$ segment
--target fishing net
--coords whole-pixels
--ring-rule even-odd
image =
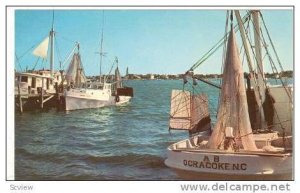
[[[171,106],[169,126],[170,129],[187,130],[192,134],[198,132],[208,130],[210,129],[210,116],[208,106],[208,99],[206,95],[202,94],[193,95],[188,91],[176,90],[172,90],[171,99]]]
[[[85,77],[81,62],[81,59],[79,54],[75,53],[73,56],[73,57],[66,72],[66,79],[68,83],[68,84],[72,83],[77,87],[81,85],[81,83],[85,82],[86,81],[86,77]]]
[[[247,102],[245,87],[244,82],[244,74],[242,68],[238,50],[236,42],[234,30],[233,32],[232,28],[228,40],[226,57],[223,74],[223,79],[221,92],[220,99],[219,103],[220,103],[217,117],[217,121],[211,136],[208,143],[208,147],[212,149],[222,149],[226,140],[225,131],[226,127],[233,127],[233,135],[234,139],[241,140],[242,148],[245,150],[255,150],[257,149],[254,141],[251,127],[249,118]]]
[[[171,106],[170,115],[169,128],[172,129],[176,129],[189,130],[191,126],[190,122],[191,114],[191,99],[190,101],[191,95],[189,91],[176,90],[172,90],[171,97]]]

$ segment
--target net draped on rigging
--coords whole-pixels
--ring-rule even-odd
[[[224,146],[225,132],[226,127],[233,127],[233,137],[241,140],[242,144],[244,150],[248,150],[253,151],[257,149],[254,141],[251,127],[249,118],[247,101],[245,88],[244,81],[244,75],[239,54],[234,31],[231,25],[231,31],[228,40],[227,46],[227,50],[224,67],[223,73],[223,77],[220,100],[219,108],[217,117],[217,121],[208,142],[208,148],[213,149],[218,149],[223,146]]]
[[[169,125],[169,129],[182,130],[189,130],[190,134],[195,133],[202,131],[210,130],[211,123],[208,105],[208,99],[207,95],[201,94],[192,94],[188,91],[176,90],[172,90],[171,97],[171,105]]]
[[[81,61],[81,57],[80,57],[79,53],[75,53],[70,63],[66,73],[66,79],[68,83],[73,83],[75,87],[79,87],[81,84],[82,83],[86,82],[86,76],[85,76]]]

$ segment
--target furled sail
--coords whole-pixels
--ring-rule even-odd
[[[224,145],[225,137],[225,133],[231,133],[231,132],[228,132],[227,128],[232,128],[232,135],[234,135],[230,137],[241,140],[242,144],[244,150],[255,150],[257,149],[254,141],[251,127],[249,118],[245,87],[244,82],[244,74],[242,68],[237,45],[234,31],[231,25],[231,30],[228,41],[227,46],[227,50],[225,64],[223,73],[223,77],[220,100],[220,104],[217,117],[217,121],[211,136],[208,143],[208,147],[212,149],[219,149]]]
[[[171,97],[171,107],[169,125],[169,129],[185,130],[189,130],[191,134],[192,133],[208,130],[210,129],[210,117],[208,107],[208,100],[206,95],[193,95],[188,91],[176,90],[172,90]]]
[[[115,70],[115,76],[116,88],[121,88],[122,87],[121,82],[121,77],[118,66]]]
[[[38,57],[40,57],[46,59],[47,59],[48,48],[49,46],[48,47],[49,43],[49,36],[48,36],[33,50],[32,54]]]
[[[80,87],[82,83],[86,82],[86,77],[82,67],[81,59],[79,54],[78,53],[74,53],[73,57],[70,63],[66,73],[66,78],[68,85],[72,84],[76,87]]]

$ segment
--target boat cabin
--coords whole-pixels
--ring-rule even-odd
[[[33,95],[40,94],[43,89],[46,93],[55,93],[55,83],[59,83],[63,80],[62,79],[60,72],[56,72],[54,73],[54,77],[51,77],[50,72],[51,71],[47,71],[44,70],[40,71],[26,72],[22,73],[16,72],[15,75],[15,94],[19,93],[23,95]]]

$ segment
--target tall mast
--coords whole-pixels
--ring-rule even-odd
[[[251,75],[250,77],[251,85],[253,85],[254,93],[255,97],[258,106],[257,113],[258,111],[257,122],[259,124],[254,127],[260,128],[264,128],[265,126],[265,121],[264,123],[265,117],[262,105],[262,96],[264,96],[264,93],[261,93],[260,85],[259,85],[255,75],[255,73],[252,60],[251,60],[248,42],[247,43],[246,36],[246,35],[244,27],[240,14],[238,10],[236,10],[235,13],[238,23],[242,40],[243,46],[244,47],[249,69]]]
[[[52,27],[50,33],[50,49],[51,47],[50,52],[50,70],[51,76],[53,75],[54,63],[54,38],[55,34],[54,29],[54,10],[53,12]]]
[[[254,36],[255,44],[255,48],[257,67],[257,74],[258,76],[257,81],[259,88],[259,90],[261,97],[262,102],[266,101],[265,100],[265,88],[264,81],[265,77],[264,76],[264,72],[262,60],[261,45],[261,37],[259,19],[259,10],[253,10],[252,13],[253,18]]]
[[[80,61],[79,51],[80,47],[78,42],[77,47],[77,59],[78,60],[76,63],[77,66],[76,67],[77,70],[76,71],[75,86],[77,87],[80,87],[81,85],[81,79],[82,67],[80,63],[81,59]]]
[[[101,84],[102,67],[103,52],[103,38],[104,24],[104,12],[103,10],[102,17],[102,28],[101,35],[100,50],[100,74],[99,79]]]
[[[242,39],[243,46],[245,50],[246,57],[250,71],[250,72],[254,72],[254,69],[252,61],[250,55],[249,48],[247,40],[245,31],[242,19],[241,18],[240,14],[238,10],[236,10],[234,11],[236,16],[239,27],[240,34]]]

